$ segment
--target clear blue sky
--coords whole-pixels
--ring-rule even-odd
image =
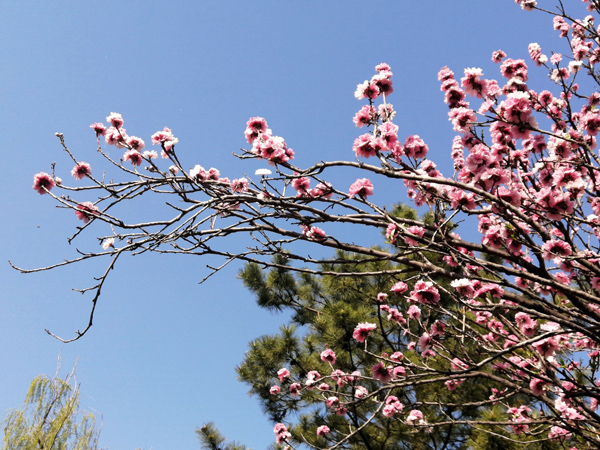
[[[429,144],[432,158],[447,169],[453,132],[437,79],[437,71],[446,64],[460,77],[465,67],[482,67],[486,76],[499,79],[498,67],[490,61],[492,50],[504,49],[512,58],[527,58],[527,44],[538,41],[545,52],[564,49],[552,29],[551,16],[524,12],[511,0],[345,1],[127,1],[23,0],[0,3],[0,90],[3,164],[0,239],[0,412],[21,405],[30,381],[38,374],[53,375],[59,355],[65,374],[78,358],[77,379],[81,384],[82,407],[103,414],[102,447],[118,450],[190,450],[199,448],[193,430],[207,421],[215,421],[225,435],[260,450],[273,442],[272,425],[263,417],[257,402],[246,395],[248,387],[237,382],[234,367],[241,362],[249,340],[276,331],[286,318],[260,311],[236,277],[236,267],[228,268],[200,287],[197,283],[206,275],[205,262],[197,258],[144,256],[122,260],[108,282],[98,307],[94,327],[84,339],[67,346],[47,336],[44,327],[67,337],[86,325],[90,300],[70,290],[89,286],[104,267],[94,263],[40,274],[22,275],[9,268],[7,260],[28,268],[50,264],[75,255],[75,248],[98,249],[92,234],[69,247],[66,240],[78,224],[71,211],[57,210],[47,196],[42,197],[31,189],[33,173],[48,171],[55,160],[58,174],[68,180],[72,164],[61,151],[54,133],[63,132],[70,148],[100,174],[101,168],[90,123],[103,120],[112,111],[123,113],[128,133],[150,141],[150,134],[168,125],[179,139],[178,154],[184,165],[215,166],[232,179],[263,165],[235,160],[230,154],[245,145],[243,130],[249,117],[259,115],[295,150],[298,165],[307,165],[316,160],[353,158],[351,143],[360,133],[351,120],[362,104],[352,97],[357,84],[372,76],[376,64],[387,61],[392,67],[395,91],[390,98],[397,110],[401,138],[417,133]],[[402,189],[391,185],[373,200],[387,204],[399,200]]]

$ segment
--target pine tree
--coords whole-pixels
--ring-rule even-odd
[[[473,378],[458,382],[459,386],[441,390],[437,384],[425,384],[406,388],[382,390],[378,382],[359,377],[335,376],[333,370],[338,370],[347,375],[361,369],[373,367],[380,359],[378,354],[394,360],[394,352],[402,352],[405,367],[418,362],[415,352],[410,350],[411,333],[406,335],[387,318],[387,312],[401,303],[400,297],[392,295],[382,296],[394,283],[403,282],[412,288],[419,274],[409,267],[399,266],[386,261],[361,262],[358,256],[338,251],[333,259],[350,261],[356,258],[356,264],[333,264],[324,262],[320,268],[323,275],[308,273],[292,273],[284,268],[291,263],[280,255],[273,260],[275,267],[266,272],[256,263],[248,263],[239,275],[247,288],[254,293],[259,306],[270,310],[291,312],[290,321],[275,335],[262,336],[252,342],[244,360],[237,370],[241,380],[251,386],[250,393],[258,397],[266,414],[274,422],[294,423],[288,428],[296,442],[309,444],[318,448],[325,448],[350,436],[346,443],[354,449],[376,450],[391,449],[468,449],[481,450],[498,448],[559,449],[561,445],[555,442],[536,443],[531,437],[516,440],[500,426],[488,425],[471,426],[468,421],[509,422],[507,414],[488,400],[495,385],[492,381]],[[361,403],[355,402],[360,393],[358,385],[370,392],[380,390],[379,401],[391,395],[397,396],[404,405],[418,399],[421,410],[430,422],[448,422],[447,426],[416,429],[392,418],[367,422],[382,402]],[[367,349],[353,338],[356,323],[375,322],[381,332],[370,335]],[[427,328],[437,322],[446,322],[449,326],[460,327],[460,321],[432,314],[420,318],[409,328],[417,334],[419,327]],[[445,342],[446,348],[453,349],[456,355],[474,355],[477,342],[467,339],[462,342]],[[337,396],[346,406],[342,411],[324,407],[323,397]],[[396,217],[416,218],[416,211],[401,204],[394,212]],[[448,376],[452,373],[449,362],[442,358],[432,359],[431,366],[448,369]],[[334,365],[322,360],[320,355],[327,348],[335,354]],[[522,404],[525,399],[515,394],[509,399],[501,399],[506,405]],[[280,382],[277,372],[284,367],[291,373]],[[442,265],[441,255],[428,254],[430,260]],[[301,383],[302,396],[295,395],[293,383]],[[431,213],[422,218],[426,224],[436,220]],[[328,426],[329,434],[317,433],[318,428]],[[454,301],[448,296],[442,295],[441,304]],[[330,387],[328,391],[320,390],[318,385],[324,382]],[[318,379],[310,380],[312,370],[318,371]],[[374,317],[374,304],[379,304],[379,313]],[[439,280],[438,285],[443,286],[445,281]]]

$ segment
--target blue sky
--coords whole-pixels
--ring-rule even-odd
[[[243,131],[248,118],[259,115],[296,151],[296,164],[305,166],[319,159],[353,159],[352,142],[360,133],[351,120],[362,104],[352,96],[357,84],[372,76],[376,64],[387,61],[392,67],[395,91],[390,98],[396,109],[401,138],[417,133],[429,144],[431,158],[447,170],[453,133],[437,78],[438,69],[447,64],[460,78],[464,67],[481,67],[487,77],[499,78],[498,68],[490,60],[492,50],[504,49],[510,57],[527,59],[527,44],[538,41],[545,52],[562,49],[548,15],[524,12],[510,0],[408,1],[202,1],[25,1],[0,3],[0,113],[4,130],[0,241],[0,343],[0,412],[20,406],[31,380],[38,374],[54,375],[59,356],[64,375],[78,359],[77,380],[81,384],[82,407],[103,416],[102,447],[118,450],[189,450],[199,448],[193,430],[212,419],[226,436],[260,450],[273,441],[272,425],[263,417],[256,401],[246,395],[248,387],[237,382],[234,369],[242,360],[249,340],[276,331],[286,318],[259,310],[231,266],[199,287],[209,261],[188,257],[143,256],[122,260],[103,291],[92,330],[81,340],[66,346],[46,335],[44,328],[68,337],[86,324],[90,300],[70,290],[89,286],[104,267],[96,263],[25,276],[11,269],[6,260],[27,268],[47,265],[75,255],[75,248],[98,249],[93,233],[70,246],[65,241],[78,224],[71,211],[57,210],[47,196],[40,196],[31,189],[33,173],[47,171],[56,160],[58,174],[68,180],[72,166],[53,133],[63,132],[69,148],[100,173],[102,169],[90,125],[114,111],[123,114],[128,132],[149,142],[151,134],[168,125],[179,139],[178,154],[184,165],[220,168],[222,174],[234,179],[263,165],[235,160],[230,154],[245,145]],[[381,205],[403,200],[403,189],[390,184],[373,197]],[[340,175],[340,184],[353,182],[352,175]],[[153,212],[139,209],[131,212],[142,215]]]

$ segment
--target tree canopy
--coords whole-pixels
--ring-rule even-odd
[[[58,135],[63,150],[73,159],[74,185],[67,185],[54,171],[35,174],[33,188],[72,212],[82,223],[69,239],[70,243],[82,233],[95,233],[103,249],[82,251],[79,258],[24,272],[47,270],[93,258],[107,258],[107,268],[87,291],[93,297],[89,324],[65,343],[82,337],[90,329],[101,291],[117,261],[125,254],[151,253],[222,256],[224,265],[211,268],[213,274],[235,259],[250,263],[241,276],[265,308],[294,310],[293,320],[279,335],[257,339],[239,372],[250,384],[275,422],[275,443],[294,446],[381,448],[406,445],[416,448],[447,448],[538,445],[544,448],[575,446],[580,449],[600,447],[598,404],[598,330],[600,326],[600,162],[596,143],[600,124],[597,64],[600,60],[600,36],[592,15],[572,16],[559,0],[556,10],[542,9],[534,0],[516,0],[524,10],[553,14],[556,33],[569,44],[570,54],[544,53],[537,43],[528,44],[530,63],[497,50],[490,56],[499,66],[500,79],[486,78],[480,68],[467,68],[459,79],[448,66],[438,72],[441,90],[456,137],[449,145],[455,173],[442,175],[422,137],[402,134],[394,120],[392,67],[382,62],[370,79],[358,85],[354,96],[362,103],[353,123],[369,131],[357,137],[344,159],[297,167],[294,152],[260,117],[250,118],[244,133],[248,146],[237,157],[264,160],[272,169],[257,170],[255,177],[226,178],[217,168],[188,167],[189,156],[168,127],[150,137],[159,150],[146,150],[143,139],[126,133],[122,115],[112,112],[104,123],[91,124],[109,171],[101,177],[70,150],[63,134]],[[377,189],[398,189],[403,185],[415,206],[428,213],[421,217],[378,203]],[[130,217],[127,210],[143,198],[161,202],[151,219]],[[530,65],[549,76],[550,85],[530,88]],[[371,232],[384,233],[388,246],[372,247],[367,239]],[[344,173],[360,174],[349,187],[336,181]],[[110,156],[102,145],[124,149],[120,161]],[[326,259],[311,256],[316,248],[336,251]],[[598,14],[600,2],[584,1],[589,13]],[[205,445],[220,445],[220,437],[203,436]]]

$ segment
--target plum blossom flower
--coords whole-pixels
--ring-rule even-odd
[[[325,349],[320,355],[320,359],[325,362],[327,362],[331,364],[335,364],[336,360],[336,355],[334,351],[330,349]]]
[[[568,243],[563,241],[552,240],[545,242],[542,246],[542,258],[545,260],[549,260],[553,259],[557,257],[567,257],[571,255],[572,251],[571,247]]]
[[[290,395],[293,397],[298,397],[300,394],[301,386],[299,383],[295,382],[296,383],[292,383],[289,388]]]
[[[408,233],[419,238],[422,238],[425,232],[425,228],[418,226],[412,226],[406,229],[407,234]],[[417,242],[414,238],[407,236],[404,238],[404,242],[408,245],[413,246],[418,246],[418,240]]]
[[[90,125],[90,129],[91,128],[95,131],[97,136],[101,136],[100,135],[104,136],[107,130],[104,124],[100,123],[94,123]]]
[[[304,225],[301,225],[301,226],[303,230],[303,235],[304,235],[309,239],[315,241],[321,241],[326,238],[326,233],[321,228],[313,226],[309,227]]]
[[[254,140],[255,140],[263,133],[267,133],[268,129],[267,123],[265,119],[261,117],[253,117],[248,120],[246,130],[243,132],[249,144],[253,144]]]
[[[143,160],[141,153],[137,150],[132,149],[125,152],[123,156],[123,160],[125,161],[129,161],[135,166],[140,166]]]
[[[384,365],[384,363],[380,361],[372,367],[372,374],[374,379],[379,380],[384,383],[386,383],[392,379],[392,375],[390,369]]]
[[[261,168],[263,169],[258,169],[255,171],[255,175],[264,176],[272,174],[272,171],[266,168]]]
[[[242,178],[238,179],[234,179],[231,184],[231,188],[233,193],[243,193],[247,191],[248,189],[248,180],[245,178]]]
[[[44,172],[37,173],[39,174],[34,175],[33,188],[35,190],[41,195],[45,194],[57,185],[50,175]]]
[[[317,436],[322,436],[326,435],[330,433],[330,429],[328,426],[324,425],[318,427],[316,432]]]
[[[276,385],[272,386],[271,387],[269,391],[271,396],[272,395],[276,395],[280,393],[280,387]]]
[[[406,423],[410,425],[413,425],[423,423],[423,413],[419,410],[412,410],[409,414],[406,419]]]
[[[112,247],[114,248],[114,244],[115,240],[114,238],[107,238],[109,239],[105,239],[102,243],[102,248],[105,250],[107,250]]]
[[[420,280],[415,284],[413,292],[412,290],[408,299],[409,302],[415,302],[423,304],[431,304],[438,303],[440,299],[440,295],[438,290],[431,282],[427,282]]]
[[[363,199],[366,199],[366,197],[373,195],[373,185],[371,181],[366,178],[361,178],[363,179],[358,179],[350,186],[349,191],[349,196],[353,197],[357,195]]]
[[[359,100],[364,98],[373,99],[377,98],[381,92],[376,82],[372,81],[366,80],[364,82],[358,85],[354,95]]]
[[[140,151],[144,149],[145,145],[144,141],[140,138],[135,136],[129,136],[126,140],[127,145],[132,149],[135,150]]]
[[[397,294],[401,294],[407,291],[408,289],[408,285],[402,281],[395,283],[390,289],[393,293]]]
[[[286,426],[282,423],[277,423],[274,428],[274,432],[276,436],[276,443],[288,442],[291,437],[291,433],[289,433]]]
[[[384,416],[388,417],[392,417],[397,414],[398,414],[404,409],[404,405],[400,402],[398,398],[392,395],[391,395],[386,398],[384,407],[382,412]]]
[[[377,328],[376,324],[370,323],[359,323],[355,328],[353,333],[353,337],[356,341],[361,343],[365,341],[365,339],[369,336],[371,332]]]
[[[75,213],[78,219],[84,221],[84,223],[88,223],[93,217],[99,215],[98,209],[93,203],[89,202],[84,202],[79,204],[78,204],[76,208]]]
[[[413,305],[410,306],[407,312],[408,316],[412,319],[414,320],[418,320],[420,318],[421,314],[421,309],[417,306],[413,304]]]
[[[287,378],[290,376],[290,371],[286,368],[282,368],[278,370],[277,375],[280,381],[281,382],[282,382]]]
[[[120,113],[111,112],[111,113],[106,119],[113,127],[118,128],[116,129],[121,128],[124,122],[122,117]]]
[[[405,153],[407,157],[418,158],[425,158],[428,151],[428,147],[422,139],[417,135],[409,135],[406,140],[403,147]]]
[[[497,50],[492,53],[492,58],[491,58],[494,63],[501,63],[503,58],[504,58],[507,56],[505,52],[501,50]]]
[[[142,157],[147,159],[149,160],[158,158],[158,155],[156,151],[152,150],[150,151],[145,151],[142,153]]]
[[[355,398],[361,399],[366,397],[368,394],[369,393],[367,389],[363,386],[356,386],[354,394]]]
[[[71,174],[75,179],[80,180],[87,176],[91,176],[91,166],[87,163],[82,161],[82,162],[77,163],[74,167],[71,172]]]
[[[548,438],[552,440],[558,440],[564,438],[568,438],[571,434],[569,431],[563,428],[556,426],[552,426],[551,429],[550,433],[548,434]]]
[[[554,338],[550,337],[551,338],[546,338],[532,344],[532,345],[542,356],[546,358],[554,356],[556,350],[560,349],[558,343]]]

